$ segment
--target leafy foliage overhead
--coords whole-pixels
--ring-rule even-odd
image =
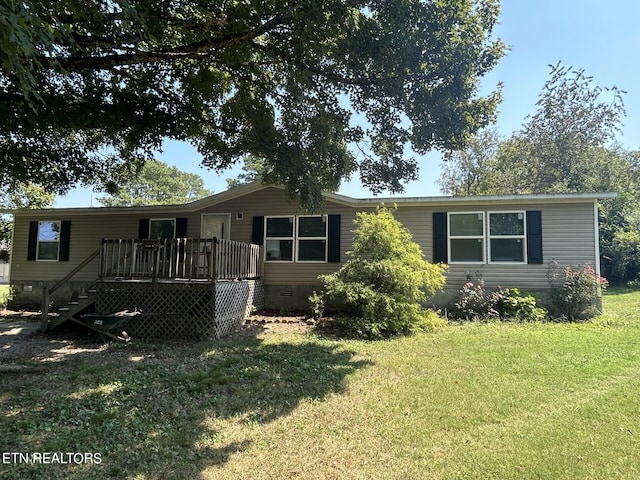
[[[434,149],[449,151],[462,147],[469,136],[493,119],[500,93],[477,97],[478,82],[504,54],[504,44],[490,35],[500,13],[498,0],[326,0],[252,0],[211,2],[200,0],[42,0],[7,0],[0,4],[0,152],[0,184],[9,177],[37,183],[63,191],[76,181],[113,187],[160,148],[164,138],[188,141],[197,146],[204,166],[220,170],[250,154],[265,159],[271,167],[266,181],[282,183],[307,206],[318,202],[320,189],[333,190],[353,172],[359,171],[362,181],[374,191],[400,191],[404,182],[417,177],[416,161],[403,155],[406,144],[419,154]],[[355,158],[349,147],[357,144],[364,154]]]

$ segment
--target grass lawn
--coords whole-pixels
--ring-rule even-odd
[[[590,324],[470,324],[448,327],[438,332],[380,342],[341,341],[320,337],[305,329],[287,326],[251,332],[223,341],[188,344],[139,343],[85,348],[70,355],[31,360],[41,370],[0,375],[0,439],[3,456],[0,478],[272,479],[640,479],[640,292],[614,290],[605,296],[605,315]],[[68,463],[19,463],[10,453],[61,452]],[[98,453],[100,462],[76,464],[70,453]]]

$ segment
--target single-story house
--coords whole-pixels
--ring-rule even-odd
[[[335,272],[347,259],[352,241],[353,220],[358,211],[373,211],[381,203],[398,206],[394,216],[410,230],[429,261],[449,264],[446,291],[438,300],[443,303],[469,279],[482,278],[487,288],[506,286],[543,294],[548,288],[548,267],[551,260],[563,265],[590,264],[599,272],[598,199],[615,197],[615,193],[590,193],[454,197],[355,198],[326,192],[323,214],[307,215],[289,199],[283,189],[255,182],[237,187],[185,205],[94,208],[71,208],[10,211],[14,218],[10,282],[15,289],[14,303],[40,303],[42,288],[58,281],[74,270],[74,276],[58,288],[53,300],[60,301],[94,282],[104,273],[105,251],[97,253],[106,238],[120,242],[118,248],[125,248],[122,239],[150,240],[163,238],[208,239],[212,237],[262,245],[260,275],[264,288],[264,304],[267,308],[286,309],[308,308],[308,295],[322,287],[317,275]],[[135,277],[132,271],[123,271],[117,280],[126,281]],[[184,264],[185,245],[175,248]],[[209,243],[196,246],[200,251],[212,248]],[[197,267],[203,269],[206,261],[201,258]],[[129,262],[130,254],[121,257]],[[109,252],[115,252],[112,242]]]

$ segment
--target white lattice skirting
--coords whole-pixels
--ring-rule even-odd
[[[253,309],[261,309],[264,305],[264,288],[261,280],[248,280],[242,281],[216,282],[215,290],[215,337],[218,338],[225,336],[234,331],[242,322],[246,318],[251,314]]]
[[[138,309],[143,313],[131,320],[126,326],[126,331],[134,338],[172,338],[198,340],[222,337],[234,331],[251,312],[255,308],[264,308],[264,288],[262,280],[242,280],[210,283],[101,282],[96,285],[97,295],[96,310],[105,313]]]

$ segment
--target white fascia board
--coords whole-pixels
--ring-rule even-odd
[[[532,194],[510,195],[475,196],[443,196],[421,197],[397,197],[352,199],[351,206],[375,206],[383,203],[389,205],[409,205],[413,206],[428,205],[446,206],[449,205],[470,205],[509,204],[513,205],[529,203],[588,203],[599,200],[618,197],[616,192],[607,192],[605,193],[585,193],[563,194]]]

